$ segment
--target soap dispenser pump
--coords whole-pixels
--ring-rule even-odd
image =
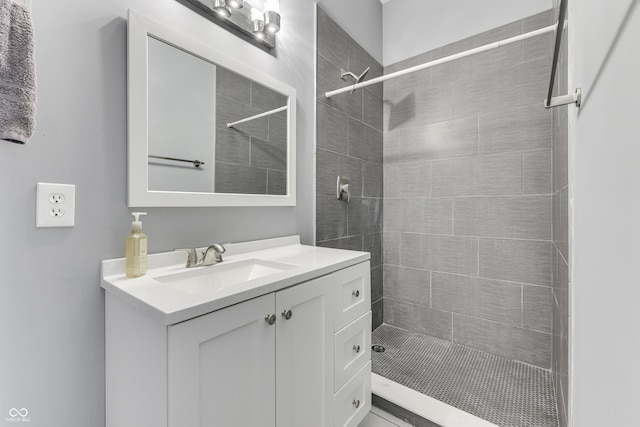
[[[143,276],[147,271],[147,237],[142,231],[142,223],[140,220],[140,215],[146,215],[146,212],[133,212],[134,220],[132,223],[132,230],[126,239],[125,251],[126,255],[126,265],[125,272],[127,277],[132,278]]]

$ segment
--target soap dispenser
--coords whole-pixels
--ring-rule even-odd
[[[142,223],[140,220],[140,215],[146,215],[146,212],[133,212],[134,220],[132,223],[132,230],[126,239],[125,251],[126,255],[126,277],[133,278],[143,276],[147,271],[147,237],[142,231]]]

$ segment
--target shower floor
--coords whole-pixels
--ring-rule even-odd
[[[551,372],[543,369],[428,336],[383,324],[372,333],[372,344],[384,345],[386,352],[372,352],[372,368],[374,373],[502,427],[558,427],[558,419]]]

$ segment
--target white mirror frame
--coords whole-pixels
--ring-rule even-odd
[[[140,14],[129,9],[128,18],[128,202],[129,207],[200,207],[223,206],[296,206],[296,93],[295,89],[225,54],[203,45],[194,40]],[[167,191],[152,191],[148,189],[148,87],[147,83],[148,69],[148,36],[153,37],[211,62],[222,66],[276,91],[288,97],[287,138],[287,195],[265,195]]]

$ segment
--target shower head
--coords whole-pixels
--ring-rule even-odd
[[[370,69],[370,67],[368,67],[358,76],[357,76],[353,73],[349,71],[341,70],[341,78],[345,81],[347,76],[352,78],[354,81],[354,85],[359,83],[363,81]],[[354,93],[356,89],[351,89],[350,94]]]

